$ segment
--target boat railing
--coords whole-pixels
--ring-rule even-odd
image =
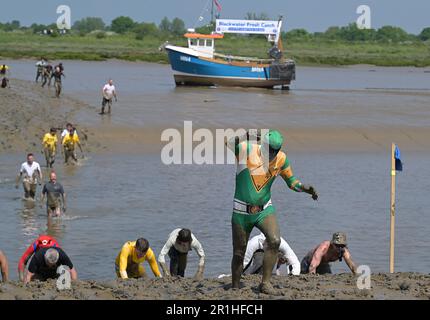
[[[237,61],[255,62],[264,63],[269,63],[274,61],[274,59],[265,59],[253,57],[245,57],[229,55],[222,54],[218,53],[213,53],[214,57],[222,58],[228,61],[236,60]]]

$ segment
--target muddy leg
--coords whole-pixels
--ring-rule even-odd
[[[170,259],[170,272],[171,276],[176,276],[178,275],[179,263],[178,254],[177,250],[173,247],[172,246],[168,253],[168,255]]]
[[[47,168],[51,167],[50,166],[50,153],[48,148],[44,148],[44,152],[46,163]]]
[[[30,197],[34,199],[36,194],[36,192],[37,184],[33,183],[34,184],[30,184]]]
[[[24,181],[23,183],[24,195],[25,198],[29,198],[30,196],[30,184],[28,182]]]
[[[186,267],[187,263],[187,253],[179,253],[178,256],[178,270],[177,275],[183,277],[184,277]]]
[[[275,263],[276,263],[278,251],[280,244],[280,233],[277,221],[275,214],[271,214],[264,219],[257,227],[266,237],[264,254],[263,267],[263,271],[262,284],[269,283]]]
[[[232,278],[232,288],[239,288],[241,275],[243,271],[243,262],[250,233],[246,232],[243,227],[236,223],[232,222],[232,227],[233,249],[233,256],[231,264]]]

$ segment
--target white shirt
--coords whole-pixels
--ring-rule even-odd
[[[67,134],[71,133],[66,129],[65,128],[61,134],[61,138],[64,138]],[[74,130],[74,134],[78,135],[77,134],[77,130]]]
[[[29,162],[24,162],[21,166],[20,173],[24,174],[24,177],[33,179],[33,173],[34,175],[35,171],[39,171],[39,175],[41,172],[40,164],[35,161],[34,160],[31,166],[27,163]]]
[[[283,255],[283,256],[287,261],[286,265],[292,265],[292,275],[300,275],[300,263],[297,257],[294,252],[285,240],[281,236],[281,243],[279,249]],[[246,267],[253,257],[254,253],[258,250],[264,250],[264,245],[266,238],[262,233],[249,240],[243,263],[244,268]],[[281,275],[275,263],[275,270],[274,270],[277,275]],[[287,274],[289,274],[289,268],[285,268],[287,269]]]
[[[108,83],[103,87],[103,95],[106,99],[110,99],[112,98],[115,91],[115,86]]]
[[[191,245],[191,249],[187,246],[179,246],[176,242],[177,237],[181,229],[179,228],[171,232],[167,241],[163,247],[159,255],[158,260],[161,263],[165,263],[165,256],[173,245],[176,250],[183,253],[186,253],[192,249],[194,249],[200,258],[199,262],[199,266],[203,266],[204,264],[205,253],[201,244],[193,234],[191,233],[192,240]]]

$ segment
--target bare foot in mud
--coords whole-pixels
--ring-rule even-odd
[[[260,293],[271,295],[275,295],[279,294],[277,292],[270,283],[266,283],[264,282],[259,285],[258,289]]]
[[[234,292],[236,292],[244,288],[246,288],[246,286],[242,283],[240,283],[239,288],[233,287],[235,288],[233,288],[231,283],[230,283],[228,284],[227,284],[223,286],[224,290],[230,290]]]

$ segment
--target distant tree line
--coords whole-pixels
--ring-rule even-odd
[[[411,41],[430,41],[430,27],[424,28],[420,34],[416,35],[408,33],[401,28],[392,26],[384,26],[378,29],[359,29],[354,22],[347,26],[339,27],[336,26],[328,28],[325,32],[309,32],[304,29],[294,29],[281,34],[288,39],[298,41],[315,41],[313,40],[352,42],[392,42],[397,43]],[[106,36],[106,32],[114,32],[118,34],[133,34],[137,39],[141,40],[148,36],[158,37],[173,36],[180,36],[184,34],[186,30],[184,21],[179,18],[175,18],[171,21],[165,16],[159,24],[134,21],[131,17],[121,16],[112,20],[111,25],[106,25],[102,18],[96,17],[86,17],[75,22],[72,27],[71,33],[78,34],[84,36],[90,33],[96,33],[97,38],[102,38]],[[41,33],[45,30],[54,30],[58,31],[55,23],[47,25],[39,24],[32,24],[30,27],[22,26],[18,20],[14,20],[6,23],[0,23],[0,30],[7,32],[18,30],[28,31],[35,33]],[[268,15],[263,13],[259,14],[251,13],[247,13],[244,19],[263,20],[269,20]],[[199,32],[209,32],[214,30],[213,24],[196,29]]]
[[[106,32],[112,32],[120,34],[124,34],[129,33],[134,34],[137,39],[142,39],[146,36],[162,36],[166,35],[179,36],[183,35],[186,31],[184,20],[176,17],[171,21],[166,17],[164,17],[158,26],[154,23],[140,22],[134,21],[131,17],[121,16],[112,20],[111,25],[106,25],[102,18],[96,17],[87,17],[74,22],[71,29],[71,33],[78,34],[84,36],[90,33],[95,33],[99,37],[104,37]],[[57,27],[55,23],[47,25],[35,23],[28,27],[21,26],[19,21],[15,20],[14,21],[5,23],[0,23],[0,30],[8,32],[17,30],[28,31],[35,33],[41,33],[45,30],[54,30],[58,32]]]
[[[359,29],[355,23],[352,23],[347,26],[341,27],[334,26],[329,28],[324,32],[319,32],[311,33],[303,29],[294,29],[283,33],[283,35],[290,39],[306,41],[317,40],[339,41],[350,42],[390,42],[397,43],[411,41],[426,41],[430,40],[430,27],[424,28],[419,35],[409,34],[400,27],[388,26],[384,26],[378,29]]]

